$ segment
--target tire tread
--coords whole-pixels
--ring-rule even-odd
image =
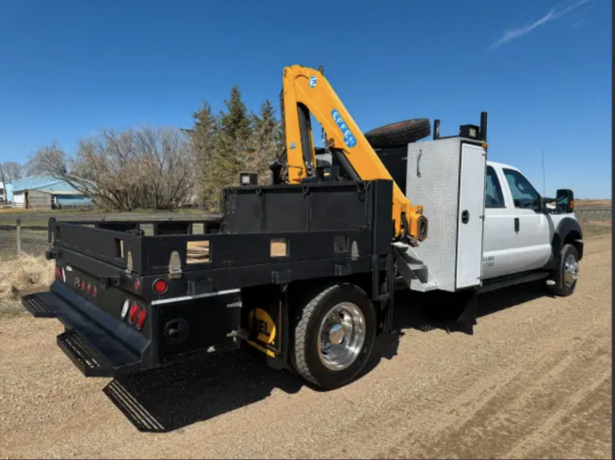
[[[554,280],[556,285],[550,286],[551,291],[555,294],[559,296],[566,296],[571,295],[576,287],[576,280],[570,292],[565,286],[564,278],[564,265],[566,256],[571,248],[574,252],[578,262],[578,253],[574,245],[570,244],[565,244],[560,251],[557,268],[556,269],[553,280]]]
[[[315,297],[303,308],[301,318],[295,329],[295,352],[293,355],[293,362],[295,369],[303,378],[316,385],[321,385],[311,373],[307,364],[306,357],[306,347],[307,331],[309,323],[315,312],[317,306],[326,295],[339,286],[335,284],[323,290]]]

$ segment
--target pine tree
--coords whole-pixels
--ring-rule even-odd
[[[254,130],[252,118],[242,98],[239,88],[236,84],[231,90],[230,98],[225,101],[226,111],[222,111],[219,116],[220,131],[217,137],[215,166],[216,170],[214,179],[216,186],[219,190],[227,186],[238,185],[239,173],[248,169],[253,160],[254,148],[253,143]]]
[[[252,120],[251,120],[246,106],[242,99],[242,95],[237,85],[234,85],[231,90],[230,98],[224,102],[228,112],[220,113],[220,126],[225,135],[230,139],[236,142],[241,142],[250,138],[253,133]]]
[[[215,181],[213,176],[216,172],[215,161],[216,163],[216,150],[217,138],[219,131],[219,122],[207,101],[203,101],[201,109],[193,114],[194,124],[192,128],[183,130],[190,136],[192,141],[193,159],[195,165],[197,180],[195,191],[198,197],[198,200],[205,209],[216,211],[219,199],[219,191],[215,189]]]
[[[212,112],[208,103],[204,102],[201,110],[193,114],[194,124],[192,128],[184,130],[192,139],[195,163],[198,170],[198,195],[203,206],[208,212],[219,212],[220,192],[224,187],[238,185],[239,173],[243,171],[253,171],[259,173],[260,183],[265,184],[270,182],[271,174],[268,166],[281,154],[283,142],[281,122],[276,118],[275,109],[268,99],[261,106],[258,114],[251,113],[243,101],[241,92],[236,84],[231,90],[229,99],[225,101],[225,109],[216,116]]]
[[[279,155],[281,151],[281,123],[277,119],[275,115],[275,110],[270,100],[267,99],[260,107],[259,114],[254,116],[255,136],[254,135],[255,150],[252,167],[254,171],[258,172],[261,183],[270,183],[270,173],[269,166]]]

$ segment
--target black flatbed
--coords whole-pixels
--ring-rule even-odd
[[[287,289],[331,279],[352,280],[365,288],[378,308],[379,330],[388,330],[392,316],[394,258],[391,247],[392,231],[392,181],[360,181],[260,187],[232,187],[224,190],[222,199],[223,217],[217,220],[91,222],[50,220],[48,258],[56,261],[56,279],[48,291],[24,297],[23,304],[34,316],[56,318],[65,324],[66,331],[58,337],[58,344],[85,375],[111,377],[155,367],[206,353],[235,349],[246,336],[250,320],[246,305],[270,306],[280,333],[276,343],[260,343],[253,336],[247,338],[281,360],[286,360],[288,351],[281,344],[288,332],[285,293]],[[162,279],[166,287],[162,293],[155,286]],[[145,235],[144,225],[153,226],[153,234]],[[135,326],[141,313],[145,319],[140,329]]]

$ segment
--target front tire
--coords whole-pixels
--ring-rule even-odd
[[[556,283],[550,287],[553,293],[559,296],[569,296],[574,292],[577,282],[579,270],[578,252],[574,246],[570,244],[565,244],[561,250],[556,270],[552,280]]]
[[[301,310],[299,320],[295,328],[292,352],[293,367],[303,378],[317,386],[328,390],[343,386],[354,380],[364,367],[370,358],[376,336],[376,317],[374,307],[368,295],[358,286],[346,282],[328,287],[306,302]]]

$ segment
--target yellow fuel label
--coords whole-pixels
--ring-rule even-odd
[[[276,328],[274,320],[271,317],[268,312],[260,308],[255,308],[249,312],[249,323],[252,331],[257,333],[257,340],[264,344],[271,344],[274,342],[276,335]]]

